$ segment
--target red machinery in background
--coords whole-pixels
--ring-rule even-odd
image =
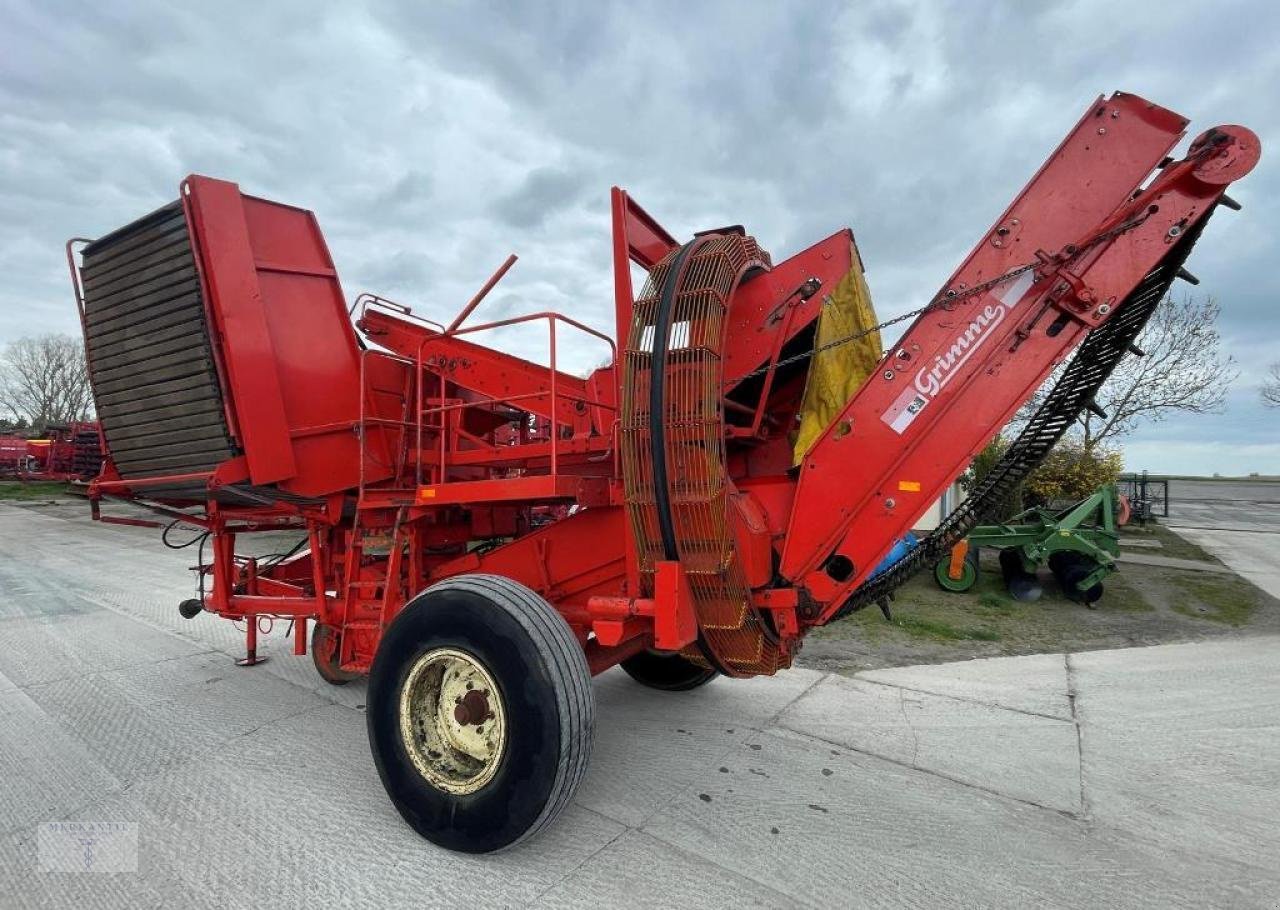
[[[48,423],[39,439],[13,435],[0,437],[0,477],[11,477],[27,481],[87,481],[97,476],[103,465],[99,428],[97,422]]]
[[[31,454],[27,438],[21,436],[11,435],[0,436],[0,478],[21,478],[39,468],[36,458]]]
[[[852,234],[845,229],[776,264],[740,226],[675,238],[617,188],[612,195],[616,333],[611,336],[549,311],[483,324],[463,324],[510,261],[447,327],[374,295],[358,297],[353,327],[330,255],[312,213],[242,194],[234,184],[193,175],[171,205],[78,249],[68,246],[108,461],[90,491],[96,518],[103,498],[122,496],[209,533],[213,560],[200,568],[200,597],[183,608],[247,621],[247,664],[255,663],[258,617],[293,618],[296,654],[310,646],[319,673],[335,684],[369,673],[368,732],[386,792],[412,827],[435,842],[474,853],[503,848],[542,828],[565,806],[585,771],[594,723],[590,676],[618,664],[644,685],[687,690],[715,678],[770,674],[790,665],[807,631],[885,598],[915,570],[932,565],[1049,451],[1131,345],[1185,260],[1229,184],[1249,172],[1261,154],[1256,136],[1239,125],[1206,130],[1177,162],[1165,157],[1184,134],[1185,118],[1129,94],[1095,101],[1054,153],[890,350],[881,354]],[[936,532],[891,563],[886,557],[939,494],[1073,350],[1071,362],[1001,463]],[[522,322],[545,326],[549,367],[483,346],[476,333]],[[267,559],[237,555],[241,534],[292,529],[302,536],[293,552]],[[608,364],[581,378],[559,369],[560,349],[571,336],[608,354]],[[638,297],[631,283],[631,262],[649,273]]]
[[[77,421],[68,423],[48,424],[40,440],[28,440],[29,450],[38,462],[38,470],[30,479],[75,481],[92,479],[100,473],[104,460],[100,439],[100,429],[98,423],[89,421]]]

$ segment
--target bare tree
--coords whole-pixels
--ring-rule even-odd
[[[83,344],[79,340],[65,334],[47,334],[18,340],[8,343],[0,354],[0,404],[16,417],[25,419],[41,432],[49,422],[66,422],[86,419],[92,411],[92,399]]]
[[[1269,407],[1280,407],[1280,360],[1270,365],[1260,388],[1260,395],[1264,404]]]
[[[1078,416],[1074,434],[1087,454],[1128,434],[1143,423],[1158,423],[1174,412],[1203,414],[1221,411],[1229,385],[1239,376],[1233,357],[1220,355],[1221,337],[1216,325],[1221,306],[1211,297],[1169,296],[1159,305],[1134,345],[1143,353],[1123,358],[1094,400],[1106,417],[1087,409]],[[1024,420],[1037,408],[1058,377],[1057,372],[1021,411],[1017,422]]]

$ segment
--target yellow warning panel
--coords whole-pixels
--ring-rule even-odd
[[[855,341],[839,345],[815,355],[811,362],[800,413],[801,420],[793,448],[793,463],[798,464],[830,423],[840,412],[875,368],[882,355],[882,343],[879,332],[875,331]],[[876,324],[875,314],[856,244],[851,251],[851,269],[825,298],[818,322],[815,347],[867,330]]]

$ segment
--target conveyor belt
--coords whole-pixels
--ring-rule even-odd
[[[211,348],[205,308],[182,205],[176,201],[84,247],[82,271],[86,343],[99,419],[112,461],[124,479],[208,471],[237,453],[227,426],[220,386]],[[178,489],[148,491],[176,495]]]
[[[1025,425],[1007,452],[967,499],[915,548],[886,571],[859,586],[831,619],[837,619],[884,599],[922,568],[932,566],[976,525],[999,517],[991,514],[1023,479],[1047,456],[1124,357],[1169,288],[1211,216],[1211,211],[1183,236],[1178,244],[1126,299],[1114,317],[1088,335],[1043,404]]]

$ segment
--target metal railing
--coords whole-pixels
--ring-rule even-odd
[[[604,341],[610,349],[610,362],[616,363],[617,357],[616,343],[610,337],[578,321],[554,312],[546,311],[475,325],[465,328],[452,328],[443,333],[447,337],[453,337],[538,321],[546,320],[548,328],[549,379],[547,392],[539,391],[499,397],[486,396],[488,404],[511,405],[516,402],[549,397],[549,417],[550,472],[553,476],[558,473],[560,432],[557,406],[560,401],[580,402],[588,408],[594,407],[616,412],[618,406],[588,396],[562,392],[559,386],[557,324],[562,323]],[[439,483],[447,482],[448,452],[447,412],[477,406],[477,402],[447,402],[447,381],[440,375],[439,405],[433,408],[418,407],[419,427],[423,418],[434,413],[441,414],[441,430],[439,444]],[[426,338],[419,346],[417,360],[418,387],[421,392],[424,364],[422,359],[423,349],[433,338]],[[421,460],[421,434],[419,430],[418,456]]]
[[[1139,473],[1123,475],[1117,480],[1117,487],[1120,493],[1129,499],[1134,518],[1142,523],[1153,518],[1167,518],[1169,514],[1169,484],[1167,479],[1151,479],[1146,471]]]
[[[548,401],[547,435],[550,475],[557,475],[561,462],[561,421],[558,416],[562,402],[581,403],[584,409],[598,408],[615,414],[608,429],[611,436],[616,424],[617,404],[562,388],[560,380],[557,327],[561,323],[607,343],[612,364],[617,360],[616,344],[610,337],[570,317],[547,311],[451,329],[412,313],[408,307],[371,294],[361,294],[354,306],[388,308],[433,330],[421,340],[414,358],[374,349],[363,349],[360,359],[359,452],[359,482],[362,493],[368,482],[366,468],[373,456],[370,450],[371,429],[381,426],[389,431],[383,437],[392,453],[390,463],[379,463],[390,471],[397,486],[409,479],[415,485],[448,483],[449,456],[462,430],[456,423],[451,427],[450,416],[468,408],[508,406],[521,412],[520,403],[532,400]],[[455,337],[540,321],[546,321],[549,359],[547,389],[504,396],[484,396],[483,401],[461,401],[449,397],[448,380],[442,374],[433,374],[425,350],[430,343],[444,337]],[[409,383],[399,391],[403,399],[399,417],[370,412],[370,396],[375,390],[370,388],[367,361],[371,357],[399,363],[409,375]],[[428,433],[436,432],[434,465],[425,461]],[[427,387],[433,377],[439,387],[429,392]],[[484,444],[479,438],[464,434],[478,444]]]

